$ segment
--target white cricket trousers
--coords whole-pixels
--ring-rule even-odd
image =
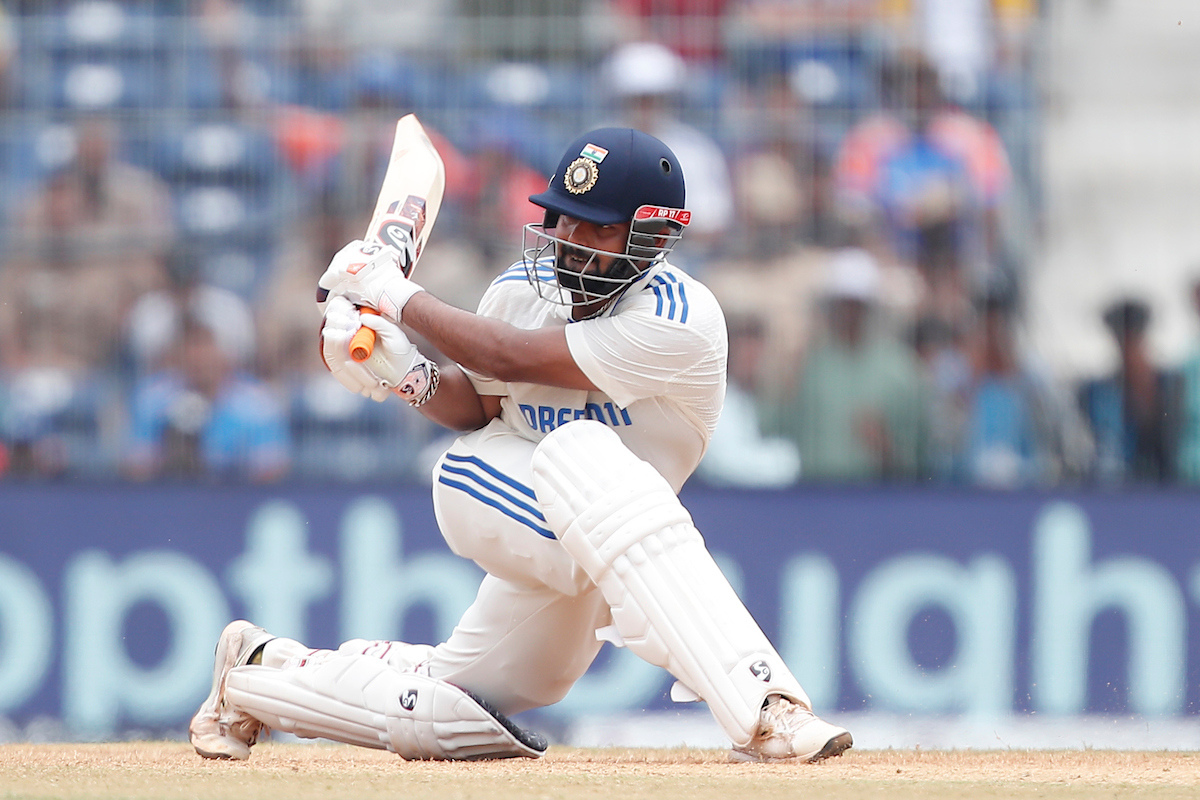
[[[543,518],[532,489],[531,462],[536,444],[518,435],[497,419],[481,430],[461,436],[436,464],[433,474],[433,502],[440,530],[453,552],[474,562],[487,572],[476,597],[446,642],[437,646],[429,666],[430,675],[470,690],[507,715],[559,702],[586,671],[601,647],[595,631],[611,624],[611,612],[600,591],[560,545]]]

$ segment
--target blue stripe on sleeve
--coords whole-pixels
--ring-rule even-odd
[[[689,310],[689,306],[684,286],[675,276],[667,274],[659,274],[651,283],[650,287],[657,297],[656,316],[665,317],[671,320],[675,320],[678,312],[678,322],[686,323]]]
[[[655,314],[661,317],[663,314],[663,309],[664,305],[662,292],[657,284],[654,284],[650,287],[655,294],[657,299],[657,304]]]
[[[519,281],[528,282],[528,273],[523,265],[516,265],[507,269],[493,280],[493,284],[510,281]],[[552,266],[548,266],[539,262],[535,269],[535,273],[539,281],[548,282],[553,280],[555,274]]]

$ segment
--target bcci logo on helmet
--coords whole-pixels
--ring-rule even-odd
[[[598,180],[599,170],[596,162],[586,157],[581,156],[571,163],[564,174],[564,186],[571,194],[582,194],[592,189]]]

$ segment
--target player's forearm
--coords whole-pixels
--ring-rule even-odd
[[[475,372],[492,377],[501,377],[493,374],[501,351],[508,348],[503,343],[508,337],[510,326],[500,321],[479,316],[446,304],[427,292],[422,292],[413,296],[403,308],[402,323],[420,334],[430,342],[442,353],[457,363]]]
[[[403,308],[403,323],[422,335],[442,353],[473,372],[501,381],[538,383],[565,388],[594,389],[593,385],[577,366],[570,354],[562,330],[557,328],[521,329],[502,321],[478,315],[451,306],[422,291],[413,296]]]
[[[493,411],[486,406],[470,381],[461,369],[453,365],[448,365],[442,368],[440,382],[437,392],[424,404],[417,409],[428,419],[451,430],[462,431],[474,430],[483,427],[494,415]]]

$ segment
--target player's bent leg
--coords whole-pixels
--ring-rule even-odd
[[[533,708],[550,705],[562,699],[593,662],[602,644],[596,637],[596,630],[610,624],[611,618],[606,601],[594,584],[590,592],[566,596],[548,587],[516,584],[486,575],[475,599],[445,643],[439,644],[427,665],[428,674],[469,689],[505,714],[514,714]]]
[[[630,452],[615,433],[600,423],[579,420],[558,428],[540,442],[533,459],[533,485],[547,521],[563,545],[601,589],[612,610],[613,622],[625,645],[644,660],[669,670],[688,690],[703,699],[742,757],[758,759],[793,758],[813,760],[840,754],[852,741],[849,733],[814,716],[809,699],[718,568],[691,519],[664,478],[653,467]]]
[[[531,485],[530,463],[536,444],[512,432],[501,420],[495,420],[486,427],[459,437],[437,463],[433,472],[433,497],[435,513],[442,534],[453,553],[475,562],[488,573],[516,584],[550,587],[567,596],[593,589],[591,580],[558,543],[544,518]]]
[[[254,665],[236,666],[227,673],[225,692],[228,704],[273,728],[307,738],[324,738],[365,747],[389,750],[408,760],[472,760],[542,756],[548,743],[536,733],[523,730],[475,696],[450,683],[415,672],[402,672],[370,655],[347,655],[329,651],[301,665],[279,669]]]
[[[249,757],[251,748],[268,729],[265,722],[231,700],[227,689],[228,678],[233,668],[251,665],[278,670],[342,656],[360,656],[376,659],[393,669],[401,671],[420,671],[433,653],[433,646],[387,641],[349,640],[335,650],[312,649],[295,640],[277,637],[245,620],[239,620],[228,624],[220,636],[216,649],[212,690],[192,719],[189,728],[189,737],[197,752],[205,758],[243,760]]]

